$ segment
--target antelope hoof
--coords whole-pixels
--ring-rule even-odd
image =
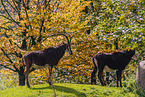
[[[108,82],[107,80],[107,84],[110,84],[109,80]]]
[[[48,81],[49,85],[52,85],[52,83]]]
[[[28,88],[30,88],[30,86],[31,85],[27,84]]]
[[[103,85],[102,83],[102,86],[106,86],[105,82]]]

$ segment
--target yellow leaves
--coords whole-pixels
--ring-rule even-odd
[[[20,25],[22,25],[24,28],[25,24],[26,23],[28,22],[25,20],[21,20]]]
[[[91,2],[92,1],[88,1],[80,3],[77,9],[78,12],[80,12],[85,9],[85,7],[89,5]]]
[[[6,31],[3,29],[1,29],[1,33],[4,33]]]
[[[42,50],[42,45],[41,45],[37,43],[37,44],[31,47],[32,52],[33,51]],[[44,47],[43,46],[43,48],[44,48]]]
[[[5,37],[1,37],[1,40],[5,40],[7,38]]]
[[[80,23],[80,17],[83,13],[81,12],[85,7],[86,6],[91,2],[84,2],[80,3],[82,2],[76,0],[74,1],[69,1],[65,0],[65,1],[63,0],[60,4],[58,10],[55,14],[52,14],[51,21],[53,23],[52,27],[53,26],[60,28],[60,26],[63,28],[68,28],[72,30],[70,31],[74,31],[72,32],[79,30],[79,26],[81,26],[83,29],[84,25],[86,25],[87,24],[89,20],[84,22],[85,23]]]
[[[133,8],[133,6],[131,5],[127,5],[127,8],[130,10],[134,9]]]
[[[10,53],[14,54],[15,51],[20,52],[22,55],[27,52],[19,51],[19,49],[15,44],[14,46],[14,42],[21,46],[23,38],[28,38],[27,41],[28,43],[30,40],[30,44],[28,44],[28,48],[31,43],[31,40],[29,36],[33,36],[37,39],[40,34],[40,28],[42,24],[42,20],[44,20],[44,22],[43,27],[41,32],[42,36],[46,37],[48,35],[55,33],[57,33],[56,30],[60,30],[61,31],[66,30],[66,32],[73,33],[76,39],[71,40],[75,43],[75,46],[71,49],[75,52],[74,53],[75,56],[69,56],[67,53],[64,57],[65,60],[62,59],[59,64],[61,65],[59,66],[66,65],[65,67],[71,70],[72,66],[73,66],[80,63],[80,64],[85,63],[90,66],[91,62],[91,61],[90,57],[86,58],[85,59],[86,55],[87,54],[91,56],[94,54],[90,51],[87,52],[87,49],[89,49],[93,46],[89,42],[93,40],[91,40],[86,38],[91,38],[84,35],[86,34],[82,34],[86,30],[82,28],[85,28],[89,21],[89,19],[84,20],[86,21],[81,22],[81,18],[84,13],[81,11],[85,9],[86,5],[87,6],[91,3],[86,1],[84,2],[80,2],[80,0],[61,0],[56,3],[61,4],[58,6],[54,6],[56,2],[53,1],[49,3],[51,8],[45,8],[45,6],[40,3],[37,7],[34,1],[30,2],[30,9],[27,10],[27,15],[23,7],[22,8],[20,17],[23,19],[19,19],[18,14],[14,15],[17,21],[20,22],[21,27],[20,27],[13,25],[15,27],[12,27],[13,31],[11,31],[7,32],[7,35],[11,37],[7,38],[5,37],[1,37],[0,42],[2,42],[0,46],[2,46],[6,52],[6,53]],[[37,50],[42,49],[46,46],[55,46],[59,44],[63,40],[64,42],[64,38],[60,37],[57,37],[53,38],[49,38],[44,42],[40,45],[41,44],[36,44],[35,46],[31,46],[29,50],[33,50],[33,51]],[[14,57],[14,55],[9,55],[10,58],[14,61],[17,66],[21,66],[23,65],[18,62],[21,61],[21,58]],[[2,56],[2,62],[9,61],[9,60],[6,56]],[[40,76],[44,75],[44,73],[40,73],[42,74],[35,74],[35,77]],[[22,36],[24,31],[26,31],[27,32],[26,37]],[[76,71],[80,70],[85,74],[87,74],[82,71],[85,69],[77,69],[76,67]],[[5,27],[7,28],[12,25],[8,23]],[[1,29],[1,33],[5,33],[6,31]],[[42,72],[44,72],[38,69],[37,71],[38,73]],[[91,67],[86,67],[84,64],[84,68],[87,69]],[[78,45],[78,41],[85,41],[81,43],[79,43]],[[9,40],[11,40],[13,45],[10,44]],[[44,28],[45,25],[45,32],[43,32]],[[78,49],[75,49],[77,45]],[[80,49],[81,50],[83,51],[81,53]],[[6,22],[8,21],[4,21],[4,23]],[[75,33],[73,32],[78,31]],[[11,65],[10,63],[7,64]],[[91,18],[91,17],[92,16],[88,17]]]

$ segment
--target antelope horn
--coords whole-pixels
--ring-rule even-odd
[[[66,35],[62,33],[58,33],[55,35],[62,35],[66,37],[68,43],[70,43],[70,42],[67,35]]]
[[[72,38],[69,33],[67,33],[64,29],[64,31],[68,36],[69,34],[70,41],[70,43]]]
[[[72,38],[69,33],[65,33],[69,35],[70,41],[70,43]]]

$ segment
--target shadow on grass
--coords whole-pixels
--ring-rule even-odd
[[[67,87],[54,85],[57,92],[58,91],[67,93],[71,93],[74,94],[78,97],[87,97],[85,93],[80,92],[74,89]],[[52,88],[51,86],[47,86],[47,87],[33,88],[30,89],[37,90],[49,89],[53,89]]]

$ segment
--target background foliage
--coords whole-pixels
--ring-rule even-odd
[[[145,46],[145,4],[144,0],[124,0],[120,1],[116,0],[48,0],[50,1],[42,0],[25,0],[18,0],[18,2],[14,2],[13,0],[1,0],[0,5],[1,9],[0,10],[0,49],[1,47],[0,56],[0,62],[1,66],[4,66],[10,70],[6,70],[2,67],[1,71],[1,80],[6,83],[9,78],[11,74],[15,77],[11,79],[16,79],[15,70],[19,69],[22,55],[29,51],[33,51],[40,50],[46,47],[59,45],[61,42],[66,41],[62,36],[54,37],[48,37],[48,36],[58,32],[62,34],[64,30],[72,36],[72,49],[74,54],[71,56],[66,53],[59,63],[58,66],[53,69],[53,81],[58,83],[63,82],[77,83],[81,83],[90,84],[90,76],[92,68],[92,62],[91,57],[92,57],[99,52],[113,52],[114,50],[131,49],[136,49],[136,53],[138,57],[138,61],[131,61],[127,67],[124,74],[124,80],[131,75],[129,74],[135,74],[136,68],[137,67],[136,63],[144,59]],[[35,71],[30,74],[30,84],[46,83],[48,68],[40,69]],[[10,81],[14,86],[17,84]],[[113,81],[111,85],[115,86],[114,85],[115,82]],[[2,89],[6,86],[2,85]],[[4,77],[5,74],[9,77]],[[112,73],[113,77],[115,75]],[[114,80],[112,77],[111,80]]]

